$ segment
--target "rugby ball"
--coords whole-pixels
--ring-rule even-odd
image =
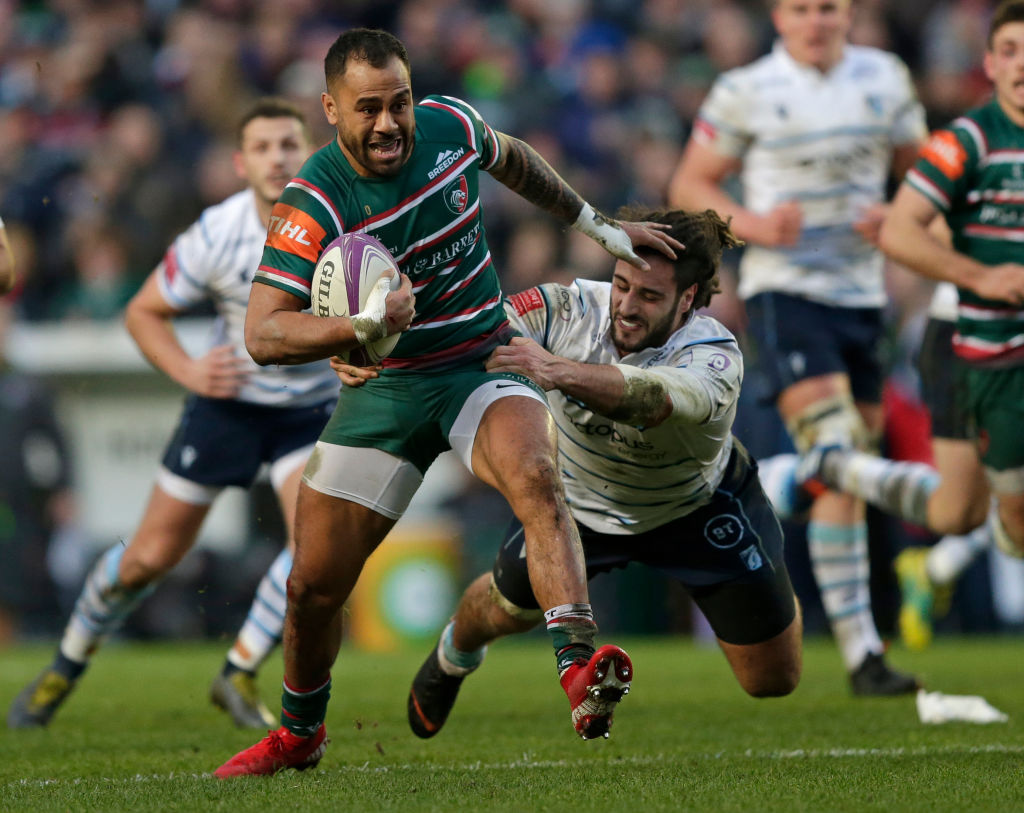
[[[391,280],[391,291],[400,288],[399,269],[392,256],[379,240],[364,233],[347,233],[337,238],[326,247],[318,259],[311,285],[311,310],[317,316],[349,316],[361,312],[380,278],[386,274]],[[355,366],[367,366],[377,364],[392,352],[401,335],[397,333],[339,355]]]

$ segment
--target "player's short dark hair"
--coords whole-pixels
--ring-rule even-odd
[[[349,59],[363,60],[375,68],[384,68],[392,58],[397,57],[409,71],[410,65],[407,50],[401,41],[389,32],[379,29],[357,28],[346,31],[337,38],[328,51],[324,61],[325,76],[328,89],[334,81],[345,73]]]
[[[1006,24],[1017,22],[1024,22],[1024,0],[1007,0],[996,7],[990,24],[987,41],[987,47],[991,51],[995,34]]]
[[[271,96],[266,96],[258,99],[244,111],[237,125],[236,132],[236,142],[241,146],[244,130],[250,122],[257,118],[292,118],[299,122],[308,141],[309,135],[305,116],[297,106],[284,98]]]
[[[678,291],[682,292],[695,283],[697,288],[692,306],[694,310],[705,307],[709,304],[714,294],[720,293],[719,267],[724,249],[740,246],[744,243],[734,235],[729,226],[731,219],[724,221],[716,211],[709,209],[702,211],[660,210],[637,206],[631,206],[620,209],[616,216],[619,220],[632,221],[648,221],[669,226],[668,234],[686,245],[685,251],[677,251],[677,258],[673,263]],[[646,259],[654,257],[668,258],[655,249],[640,247],[636,252]]]

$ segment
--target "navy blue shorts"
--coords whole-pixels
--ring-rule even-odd
[[[753,374],[751,382],[759,399],[773,404],[784,389],[804,379],[837,372],[849,375],[854,401],[880,404],[885,370],[881,339],[883,331],[882,310],[877,308],[849,308],[830,306],[787,294],[769,292],[755,295],[746,302],[749,336],[754,345],[748,354]]]
[[[954,440],[971,440],[969,413],[965,406],[966,398],[963,364],[955,355],[952,348],[952,340],[956,330],[955,322],[930,317],[926,326],[918,356],[918,367],[920,374],[922,400],[930,413],[931,421],[931,433],[933,437]]]
[[[687,589],[719,638],[729,643],[743,645],[764,642],[786,629],[795,617],[796,601],[784,560],[783,531],[761,488],[755,463],[737,441],[726,474],[710,502],[688,515],[639,535],[600,534],[580,524],[579,528],[585,556],[588,578],[635,562],[659,569],[680,582]],[[529,578],[522,525],[514,520],[498,553],[493,572],[496,585],[503,596],[519,608],[538,609]]]
[[[334,400],[307,407],[272,407],[225,399],[213,399],[192,395],[186,399],[181,418],[164,454],[162,464],[173,473],[192,482],[210,486],[251,486],[263,462],[272,463],[290,453],[316,442],[335,405]]]

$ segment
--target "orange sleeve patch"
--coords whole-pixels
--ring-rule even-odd
[[[930,163],[950,180],[956,180],[963,174],[968,156],[966,151],[955,135],[947,130],[937,132],[932,135],[921,150],[920,157]]]
[[[323,248],[323,242],[326,232],[309,214],[295,207],[279,203],[273,207],[269,225],[266,246],[295,255],[314,263],[318,260]]]
[[[508,297],[508,301],[513,307],[516,312],[520,317],[530,311],[539,309],[544,307],[544,302],[542,294],[538,288],[532,288]]]

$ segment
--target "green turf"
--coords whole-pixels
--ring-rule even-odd
[[[620,708],[610,741],[582,742],[570,728],[567,702],[555,680],[553,658],[542,635],[497,644],[482,671],[468,680],[446,729],[432,741],[417,740],[407,729],[404,704],[408,685],[423,653],[373,655],[344,650],[334,673],[334,694],[327,722],[332,743],[316,771],[222,782],[208,776],[221,762],[259,738],[257,733],[236,730],[206,702],[206,687],[223,655],[224,646],[187,644],[109,646],[48,730],[0,731],[0,810],[227,810],[560,811],[646,811],[650,810],[777,811],[1024,810],[1024,695],[1021,678],[1024,661],[1020,639],[941,639],[925,653],[892,652],[890,660],[919,674],[932,690],[981,695],[1011,716],[1009,724],[924,726],[918,721],[913,699],[855,699],[850,696],[835,648],[826,640],[807,643],[802,684],[788,699],[754,700],[741,693],[719,652],[683,640],[649,639],[624,642],[637,665],[633,691]],[[4,707],[50,656],[50,649],[36,646],[0,651],[0,702]],[[262,680],[269,704],[275,708],[280,661],[267,665]]]

